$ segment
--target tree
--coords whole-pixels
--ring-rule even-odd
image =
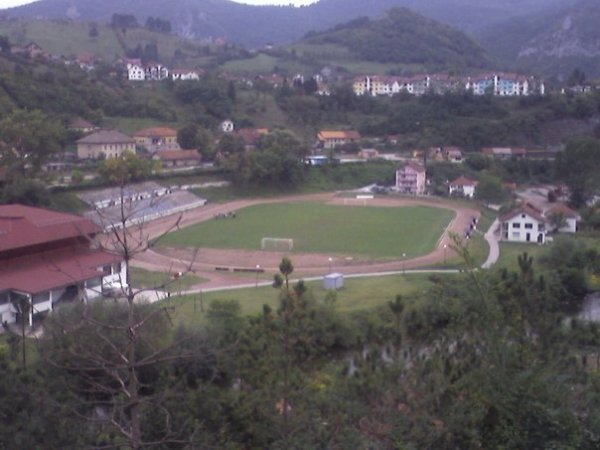
[[[599,192],[600,188],[600,177],[598,177],[597,168],[600,167],[600,141],[595,139],[582,139],[573,141],[567,144],[565,151],[559,154],[556,159],[556,177],[567,185],[570,191],[570,200],[572,205],[576,207],[585,206],[586,202]]]
[[[501,203],[507,200],[508,195],[499,178],[491,175],[482,175],[478,184],[475,194],[476,198],[480,199],[488,203]]]
[[[177,136],[178,142],[182,148],[189,149],[195,149],[202,154],[204,160],[212,160],[214,157],[214,138],[209,130],[192,123],[191,123],[186,125],[178,131]]]
[[[98,169],[100,176],[110,183],[123,186],[131,182],[140,181],[146,179],[151,175],[153,168],[153,163],[147,160],[145,160],[130,152],[124,152],[119,158],[109,158],[104,161]]]
[[[287,257],[283,257],[279,266],[279,270],[284,279],[286,291],[289,293],[289,277],[292,273],[294,269],[294,267],[291,260]]]
[[[126,154],[121,158],[106,160],[105,177],[120,189],[118,223],[111,222],[106,235],[96,242],[96,246],[119,255],[121,260],[119,273],[120,287],[113,295],[123,301],[115,302],[109,300],[79,304],[72,309],[56,312],[48,327],[48,347],[44,353],[52,365],[63,371],[63,375],[77,395],[83,399],[92,411],[99,409],[101,413],[97,423],[97,440],[92,444],[104,448],[130,448],[135,450],[152,446],[182,445],[190,442],[191,437],[181,437],[173,426],[172,403],[164,391],[157,388],[159,375],[167,362],[190,358],[194,350],[167,338],[171,321],[170,316],[172,308],[169,303],[147,304],[144,299],[150,293],[167,289],[176,278],[170,276],[151,288],[135,289],[131,280],[131,261],[140,253],[147,251],[154,244],[149,239],[144,222],[135,221],[139,212],[136,207],[129,207],[124,194],[127,184],[140,176],[140,161],[133,154]],[[176,268],[179,277],[189,272],[193,263],[193,257],[191,262]],[[173,228],[178,226],[181,216],[173,220]],[[99,221],[104,222],[104,217],[99,210]]]
[[[65,133],[64,127],[57,121],[48,117],[42,112],[38,110],[32,111],[16,110],[0,122],[0,133],[2,140],[0,147],[0,163],[9,167],[9,183],[26,175],[34,176],[39,173],[44,163],[54,154],[61,150]]]

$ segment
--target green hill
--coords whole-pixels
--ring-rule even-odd
[[[46,52],[67,57],[75,56],[82,53],[90,53],[101,58],[106,62],[111,62],[130,53],[135,52],[136,48],[144,49],[148,45],[156,45],[158,54],[158,60],[170,66],[194,67],[208,64],[211,59],[218,51],[213,47],[171,34],[154,32],[143,27],[129,28],[124,30],[98,24],[68,21],[49,21],[20,19],[0,22],[0,35],[7,36],[12,44],[23,46],[30,42],[36,42]]]
[[[431,68],[482,68],[490,65],[490,60],[483,49],[462,33],[450,27],[431,20],[404,8],[391,9],[384,17],[378,19],[360,18],[321,33],[311,33],[302,42],[310,45],[339,46],[355,59],[385,64],[416,64]]]

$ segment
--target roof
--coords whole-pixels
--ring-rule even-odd
[[[452,186],[475,186],[479,183],[478,182],[474,180],[472,180],[464,176],[461,176],[449,183]]]
[[[89,122],[79,117],[72,119],[69,124],[70,129],[71,128],[78,129],[88,129],[95,128],[95,126]]]
[[[129,136],[115,130],[100,130],[78,140],[77,141],[78,144],[121,144],[125,143],[130,144],[135,144],[135,140]]]
[[[15,290],[30,294],[35,294],[96,278],[103,274],[97,268],[122,261],[122,257],[117,254],[94,250],[82,247],[72,247],[56,252],[38,253],[33,256],[11,260],[7,263],[0,265],[0,290]]]
[[[74,215],[21,205],[0,205],[0,252],[29,247],[35,245],[83,236],[89,236],[101,232],[100,228],[88,219]]]
[[[151,128],[147,128],[139,131],[134,134],[134,137],[177,137],[177,131],[171,128],[167,127],[153,127]]]
[[[261,136],[268,134],[268,128],[243,128],[236,131],[236,133],[243,141],[245,145],[256,145],[260,139]]]
[[[318,133],[318,140],[337,139],[352,139],[357,140],[361,138],[360,134],[354,130],[345,131],[341,130],[323,130]]]
[[[524,214],[528,215],[533,218],[539,222],[545,222],[545,219],[539,210],[529,204],[524,204],[518,208],[510,211],[506,213],[500,217],[500,221],[503,222],[507,221],[519,215]]]
[[[163,161],[193,160],[201,161],[201,155],[195,150],[168,150],[154,153],[154,158],[157,158]]]
[[[580,215],[575,211],[564,204],[560,203],[550,208],[545,214],[547,216],[558,215],[562,215],[567,218],[580,219]]]

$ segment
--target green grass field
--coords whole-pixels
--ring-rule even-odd
[[[237,211],[237,219],[214,219],[173,233],[160,240],[161,246],[177,246],[259,250],[262,237],[294,238],[294,251],[303,252],[335,253],[384,258],[396,258],[403,253],[413,257],[426,254],[432,250],[453,216],[452,212],[448,210],[422,206],[400,208],[329,205],[311,202],[287,204],[263,204]]]
[[[432,285],[429,275],[421,274],[412,274],[408,275],[392,275],[383,277],[346,279],[344,283],[344,288],[337,291],[336,308],[339,312],[348,313],[361,310],[368,310],[381,306],[394,299],[397,294],[408,295],[425,292]],[[174,297],[169,300],[176,308],[174,315],[174,322],[189,326],[201,326],[205,324],[205,316],[201,309],[203,305],[206,310],[212,301],[219,300],[236,300],[240,302],[242,315],[255,315],[261,313],[264,303],[275,309],[279,306],[278,291],[271,287],[259,287],[228,291],[213,292],[179,297]],[[307,282],[311,294],[317,302],[323,302],[328,292],[322,288],[321,282]],[[454,277],[457,275],[442,275],[442,277]]]

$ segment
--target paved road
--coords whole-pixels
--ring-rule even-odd
[[[488,242],[489,248],[489,253],[487,259],[481,267],[484,269],[488,269],[497,262],[500,255],[499,244],[499,234],[497,231],[501,225],[497,217],[483,237]]]

